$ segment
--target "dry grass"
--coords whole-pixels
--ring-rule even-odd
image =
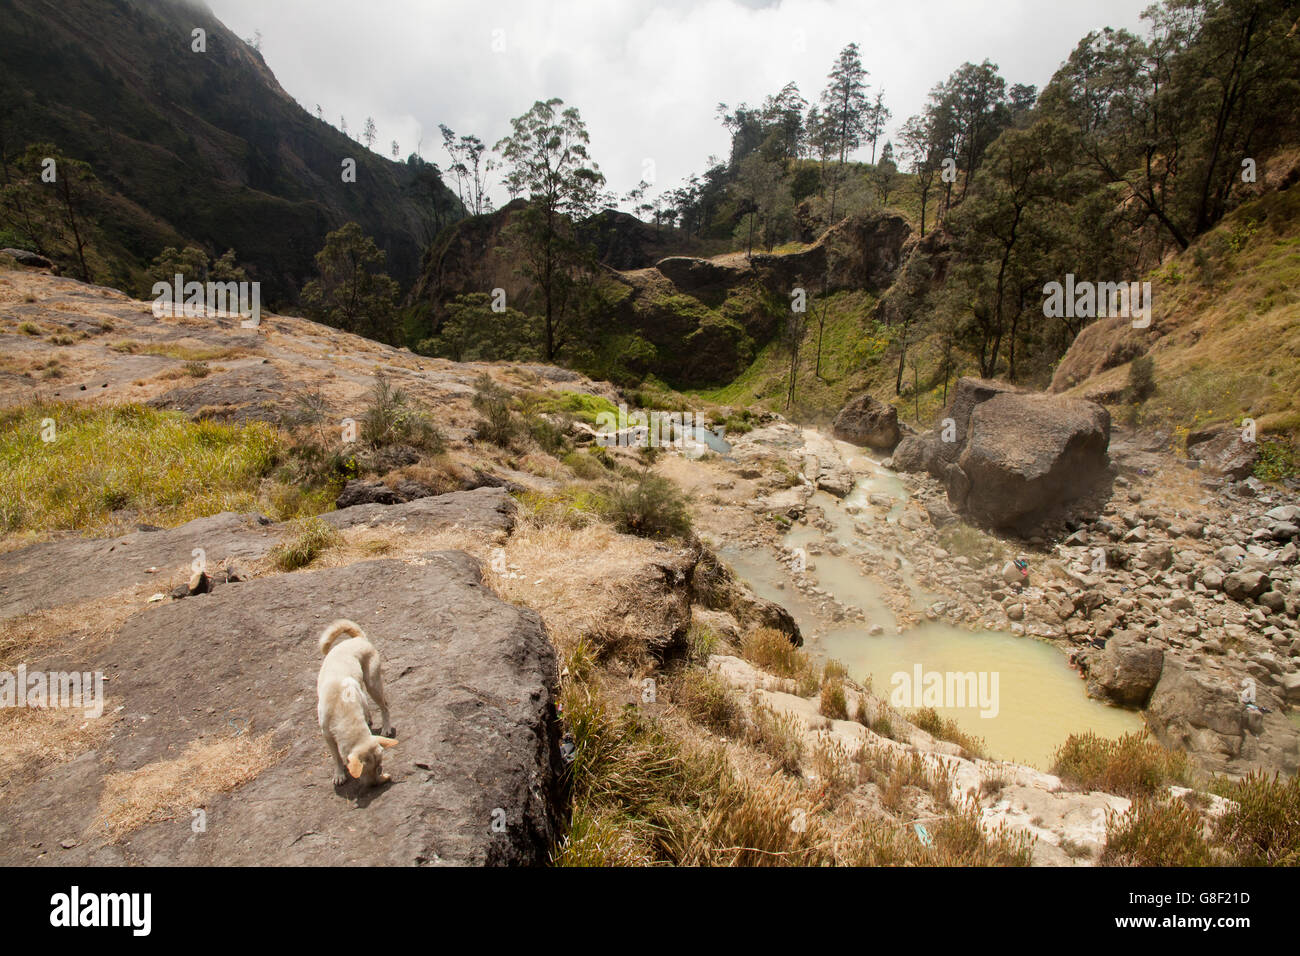
[[[663,609],[655,603],[660,598],[646,591],[643,577],[647,564],[663,558],[650,541],[616,533],[607,526],[594,524],[576,528],[523,514],[504,548],[505,575],[493,571],[488,577],[492,587],[506,600],[538,611],[562,656],[566,656],[584,638],[594,646],[598,658],[625,651],[636,653],[644,646],[644,635],[654,622],[663,620]]]
[[[75,643],[83,655],[116,632],[129,616],[142,608],[149,595],[160,589],[156,583],[149,583],[77,604],[41,610],[6,620],[0,630],[0,669],[11,670],[23,661],[34,667],[41,659],[33,656],[44,648]]]
[[[12,788],[14,784],[33,778],[26,771],[28,767],[64,762],[94,747],[107,733],[118,720],[112,713],[117,705],[110,699],[104,698],[104,714],[97,718],[87,717],[82,708],[0,708],[0,790]]]
[[[94,826],[107,833],[110,842],[116,842],[129,833],[145,825],[172,819],[204,806],[212,795],[234,789],[246,783],[282,757],[288,750],[273,747],[271,733],[255,737],[242,735],[205,742],[196,739],[190,743],[181,757],[152,763],[133,771],[106,775]]]
[[[1186,752],[1167,750],[1144,731],[1125,735],[1115,740],[1099,737],[1091,732],[1070,736],[1057,751],[1054,759],[1053,772],[1068,783],[1085,790],[1102,790],[1136,799],[1153,795],[1171,783],[1186,783],[1189,772]]]

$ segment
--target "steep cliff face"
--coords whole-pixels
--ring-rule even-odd
[[[354,220],[387,252],[387,270],[404,284],[417,275],[422,250],[459,206],[430,164],[391,162],[306,111],[281,87],[258,51],[231,32],[202,3],[70,0],[3,0],[0,4],[0,139],[11,171],[27,145],[48,142],[66,156],[88,163],[100,186],[88,214],[102,221],[103,236],[96,281],[139,290],[145,265],[167,245],[199,244],[216,256],[231,248],[253,279],[261,280],[264,304],[289,304],[314,271],[313,258],[328,231]],[[344,181],[343,161],[355,160],[356,181]],[[194,30],[204,30],[202,51],[195,50]]]
[[[622,352],[620,366],[633,375],[652,374],[677,388],[713,387],[732,381],[750,365],[760,349],[778,335],[796,289],[804,289],[809,305],[815,296],[845,290],[881,292],[889,287],[902,264],[911,229],[902,216],[876,214],[845,220],[809,247],[787,254],[727,254],[708,258],[680,254],[682,239],[622,214],[607,211],[581,225],[603,263],[609,313],[594,334]],[[494,213],[461,222],[445,231],[429,250],[411,300],[431,306],[431,327],[436,330],[443,306],[458,295],[504,289],[510,306],[527,311],[535,289],[522,275],[506,236],[512,219],[525,205],[518,199]]]

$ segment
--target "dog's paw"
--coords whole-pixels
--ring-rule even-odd
[[[391,739],[395,739],[397,735],[396,729],[393,725],[383,729],[381,735]]]
[[[343,786],[348,782],[349,778],[346,773],[338,772],[333,777],[333,784],[336,786]]]

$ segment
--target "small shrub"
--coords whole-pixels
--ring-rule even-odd
[[[270,558],[273,564],[278,570],[287,572],[303,568],[310,564],[323,552],[341,542],[341,536],[338,531],[317,517],[297,520],[292,527],[293,537],[275,546],[270,553]]]
[[[771,628],[756,628],[743,638],[741,646],[741,656],[756,666],[779,676],[796,678],[810,668],[806,655],[792,644],[788,636],[781,632]]]
[[[202,378],[210,374],[210,368],[206,362],[198,361],[191,361],[184,364],[184,371],[186,375],[197,378]]]
[[[1157,799],[1146,796],[1136,800],[1126,813],[1118,814],[1112,811],[1107,814],[1107,841],[1099,861],[1104,865],[1154,866],[1204,866],[1213,862],[1210,848],[1204,837],[1204,828],[1199,813],[1182,801]]]
[[[25,335],[38,337],[43,335],[43,330],[38,326],[28,321],[24,321],[19,324],[17,328],[20,333]]]
[[[522,420],[524,429],[538,446],[548,454],[557,455],[566,448],[567,442],[564,426],[543,415],[537,414],[527,414]]]
[[[1152,396],[1156,390],[1156,384],[1154,374],[1154,363],[1152,357],[1143,355],[1134,359],[1129,366],[1128,393],[1129,401],[1134,404],[1140,404]]]
[[[1101,790],[1133,798],[1151,796],[1168,784],[1186,782],[1188,774],[1186,753],[1166,749],[1153,740],[1144,731],[1125,735],[1117,740],[1102,738],[1091,732],[1070,735],[1056,753],[1052,772],[1064,780],[1085,790]]]
[[[487,373],[483,373],[475,382],[476,391],[473,400],[473,407],[480,412],[483,417],[480,433],[484,439],[502,448],[510,448],[518,432],[518,424],[510,406],[510,396],[507,390],[493,381]]]
[[[1276,774],[1271,778],[1260,772],[1255,772],[1228,786],[1223,795],[1236,803],[1217,820],[1214,831],[1216,842],[1227,850],[1238,865],[1300,866],[1300,776],[1282,779]]]
[[[943,717],[933,708],[922,708],[909,715],[911,722],[934,737],[957,744],[968,754],[975,757],[982,757],[986,755],[984,741],[961,730],[955,720]]]
[[[699,669],[692,668],[685,671],[682,678],[680,693],[680,705],[694,721],[705,726],[716,733],[729,736],[733,736],[741,725],[741,712],[726,684],[715,675]]]
[[[811,759],[811,770],[821,782],[826,795],[833,798],[839,796],[853,788],[857,782],[858,774],[853,761],[842,743],[830,737],[822,737],[816,742]]]
[[[835,720],[848,720],[847,703],[843,679],[838,676],[833,676],[824,680],[821,686],[820,701],[820,712],[823,716]]]
[[[685,537],[690,533],[691,523],[686,498],[673,482],[662,476],[646,472],[636,480],[618,485],[610,491],[608,516],[619,532],[654,538],[673,537]]]
[[[804,750],[804,726],[797,716],[777,711],[765,704],[754,707],[753,720],[748,733],[749,742],[774,760],[779,771],[797,776]]]
[[[710,628],[697,622],[692,622],[687,635],[689,659],[698,663],[706,662],[715,651],[720,639],[717,633]]]
[[[1258,444],[1259,456],[1253,470],[1255,478],[1265,481],[1276,481],[1295,476],[1297,472],[1297,465],[1295,452],[1291,445],[1283,440],[1263,437]]]
[[[442,435],[424,412],[412,406],[407,392],[393,384],[387,375],[381,371],[376,374],[368,405],[361,415],[361,436],[364,441],[377,448],[398,444],[407,444],[437,454],[445,448]]]
[[[571,451],[562,458],[563,464],[569,468],[577,478],[584,480],[594,480],[609,476],[609,470],[613,467],[606,454],[603,458],[589,451]],[[598,450],[604,453],[604,448]]]

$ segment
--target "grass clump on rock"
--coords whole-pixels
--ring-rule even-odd
[[[934,708],[928,707],[919,709],[908,715],[909,720],[917,727],[938,739],[957,744],[971,757],[982,758],[987,756],[983,739],[968,734],[959,727],[955,720],[942,717]]]
[[[295,520],[292,527],[292,537],[278,544],[270,553],[272,564],[280,571],[292,571],[308,566],[324,552],[340,543],[342,537],[336,529],[317,517],[312,517]]]

